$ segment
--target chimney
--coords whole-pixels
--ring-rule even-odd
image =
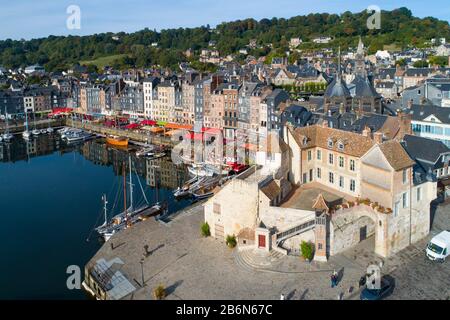
[[[345,110],[344,103],[341,103],[339,108],[339,112],[341,115],[345,113]]]
[[[412,118],[411,114],[407,113],[405,113],[399,110],[397,115],[399,123],[399,131],[397,139],[401,140],[407,134],[411,135],[412,133],[411,122]]]
[[[376,144],[382,144],[383,142],[383,133],[379,132],[375,132],[373,135],[373,139]]]
[[[413,105],[413,99],[412,99],[408,100],[408,101],[407,105],[409,109],[411,109]]]
[[[371,133],[371,129],[370,128],[366,126],[362,132],[362,135],[366,137],[369,137]]]

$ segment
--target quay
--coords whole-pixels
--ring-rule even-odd
[[[34,128],[39,129],[45,129],[49,127],[55,128],[56,129],[62,127],[66,125],[66,120],[64,119],[46,119],[42,120],[38,120],[32,124],[29,124],[29,130],[33,130]],[[24,123],[16,124],[11,124],[11,122],[8,128],[10,133],[13,134],[17,134],[21,133],[26,130],[25,129],[25,125]],[[0,134],[1,134],[5,133],[6,129],[5,125],[3,124],[1,125],[0,126]]]
[[[125,130],[116,128],[112,128],[91,122],[84,122],[68,118],[69,119],[65,119],[65,125],[71,127],[82,129],[91,133],[104,137],[108,135],[121,136],[129,138],[131,143],[139,145],[145,144],[160,145],[169,147],[173,147],[174,143],[170,137],[152,134],[150,133],[143,133],[131,130]]]
[[[98,300],[114,300],[151,299],[151,292],[153,287],[148,285],[154,277],[169,266],[175,264],[190,251],[191,243],[187,238],[200,238],[200,225],[203,220],[203,204],[199,202],[170,215],[163,223],[151,218],[119,232],[103,245],[85,267],[85,279],[83,283],[83,288]]]

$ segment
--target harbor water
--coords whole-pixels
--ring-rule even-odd
[[[134,198],[135,203],[143,202],[143,197],[139,180],[149,202],[167,201],[169,212],[175,212],[190,204],[190,200],[178,201],[173,200],[172,190],[183,183],[186,177],[186,169],[171,163],[170,156],[154,160],[135,157],[133,152],[111,148],[100,139],[90,141],[74,146],[67,145],[55,134],[36,137],[27,142],[17,136],[8,144],[0,143],[0,213],[1,217],[0,230],[0,299],[86,299],[88,295],[82,290],[68,290],[66,282],[68,277],[67,270],[68,266],[78,266],[81,271],[81,277],[84,278],[84,266],[100,247],[102,243],[93,229],[104,221],[102,195],[106,193],[108,200],[108,213],[109,217],[120,212],[123,208],[123,168],[125,163],[128,176],[128,157],[132,155]]]

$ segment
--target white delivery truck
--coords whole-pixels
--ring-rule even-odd
[[[427,247],[426,252],[427,257],[431,260],[436,261],[443,262],[450,253],[450,231],[444,231],[432,238]]]

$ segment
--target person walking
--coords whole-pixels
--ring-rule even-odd
[[[284,294],[281,294],[280,299],[281,300],[285,300],[285,298]]]
[[[331,277],[331,288],[334,288],[336,285],[336,280],[334,272],[332,273],[330,279]]]

